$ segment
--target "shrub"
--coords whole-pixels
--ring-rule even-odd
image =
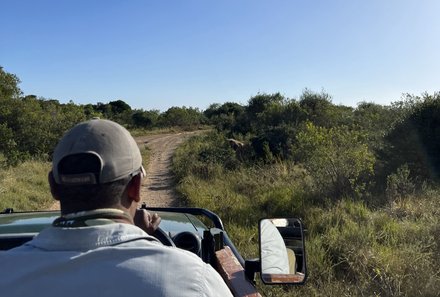
[[[423,98],[415,97],[408,97],[409,102],[405,112],[400,120],[396,123],[394,127],[385,137],[386,142],[386,146],[382,152],[383,156],[382,158],[386,164],[385,170],[387,174],[394,172],[403,165],[407,164],[413,178],[416,177],[421,181],[428,179],[437,182],[440,176],[440,156],[438,153],[440,149],[440,93],[434,93],[433,95],[423,94]]]
[[[309,122],[302,131],[297,134],[296,158],[301,161],[314,179],[317,186],[317,194],[337,198],[345,195],[350,196],[357,194],[361,194],[365,187],[365,177],[371,175],[373,171],[374,157],[372,153],[364,142],[364,136],[361,132],[350,130],[347,126],[343,126],[331,128],[318,127]]]
[[[440,281],[438,272],[440,244],[439,227],[440,208],[438,202],[439,190],[425,186],[416,196],[407,190],[401,192],[407,194],[388,207],[373,209],[365,202],[351,198],[343,198],[335,202],[331,200],[317,201],[310,192],[313,186],[308,170],[290,161],[277,160],[272,163],[239,163],[239,167],[232,171],[225,169],[218,158],[208,168],[216,173],[203,178],[190,170],[181,169],[187,174],[179,179],[179,190],[187,200],[189,205],[209,208],[221,217],[231,238],[239,250],[247,258],[256,256],[256,228],[258,220],[263,217],[285,216],[302,217],[307,230],[306,244],[309,273],[308,283],[304,287],[286,288],[261,288],[266,296],[363,296],[367,295],[388,296],[435,296],[439,290]],[[357,145],[364,149],[364,144],[348,130],[334,130],[326,134],[329,129],[322,129],[315,134],[322,153],[326,147],[336,151],[336,143],[343,143],[340,154],[355,156]],[[195,162],[202,166],[198,153],[211,147],[223,137],[217,133],[206,137],[192,139],[189,144],[178,149],[178,163],[184,168],[193,168]],[[406,169],[402,168],[394,179],[390,177],[390,188],[411,181]],[[356,140],[351,148],[340,139],[352,139]],[[346,165],[354,163],[342,158]],[[338,137],[335,131],[344,131]],[[211,157],[205,157],[209,164]],[[316,176],[312,176],[316,186]]]
[[[415,191],[415,185],[410,176],[410,171],[407,164],[405,164],[397,169],[396,173],[390,174],[387,178],[387,183],[386,194],[389,200],[392,201],[410,196],[410,195],[414,195]]]
[[[235,170],[238,166],[239,162],[234,151],[229,145],[225,137],[221,134],[214,131],[205,135],[197,136],[193,137],[183,144],[173,157],[173,170],[178,178],[192,174],[205,179],[214,177],[218,174],[222,174],[222,170]]]

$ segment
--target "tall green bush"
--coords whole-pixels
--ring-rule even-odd
[[[366,177],[373,173],[374,156],[364,141],[365,137],[361,132],[357,131],[351,130],[346,126],[342,126],[330,128],[319,127],[309,122],[302,131],[297,134],[297,140],[296,151],[297,159],[306,167],[316,184],[318,193],[337,198],[345,195],[349,196],[362,193],[365,187]]]
[[[43,99],[37,99],[33,96],[28,96],[21,99],[12,99],[9,106],[11,108],[7,115],[4,115],[1,125],[2,132],[2,152],[7,159],[8,165],[15,165],[20,162],[30,158],[38,158],[42,157],[46,159],[54,148],[58,140],[64,132],[78,122],[85,120],[85,116],[82,107],[72,104],[60,104],[55,101],[47,101]]]
[[[406,163],[410,170],[412,177],[417,177],[419,181],[428,180],[436,182],[440,181],[440,93],[435,93],[432,95],[424,94],[422,98],[409,99],[409,107],[403,117],[386,136],[385,140],[387,145],[383,152],[383,158],[386,163],[385,174],[390,174]]]

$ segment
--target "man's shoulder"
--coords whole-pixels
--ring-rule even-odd
[[[167,259],[173,259],[174,263],[179,262],[185,262],[189,261],[194,262],[201,264],[205,264],[199,256],[189,251],[176,247],[166,246],[158,242],[142,238],[142,239],[121,244],[120,245],[104,247],[103,249],[119,249],[121,253],[130,253],[142,255],[146,257],[153,256],[162,260]]]

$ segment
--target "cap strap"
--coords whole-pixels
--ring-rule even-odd
[[[97,184],[96,177],[94,173],[82,173],[80,174],[70,174],[68,175],[64,174],[60,175],[60,178],[61,184],[72,185],[78,185],[93,184]]]

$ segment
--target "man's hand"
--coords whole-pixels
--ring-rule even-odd
[[[152,235],[156,229],[157,229],[160,223],[161,219],[157,213],[152,214],[147,211],[148,210],[142,209],[137,209],[134,218],[134,224],[149,234]]]

